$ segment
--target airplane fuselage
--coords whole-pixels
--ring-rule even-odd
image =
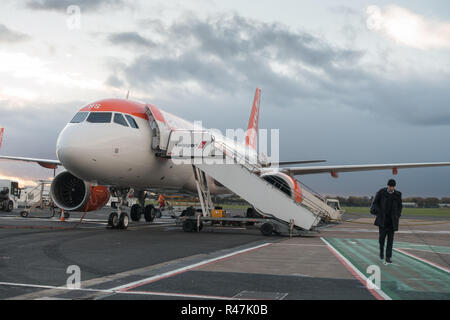
[[[146,113],[146,104],[128,100],[114,99],[96,101],[82,108],[72,122],[68,123],[58,136],[56,151],[59,160],[67,170],[77,177],[95,185],[123,187],[127,186],[139,189],[159,188],[172,189],[183,189],[191,191],[197,191],[191,164],[175,164],[169,159],[156,156],[152,149],[152,142],[154,131],[150,126],[149,117]],[[192,123],[150,105],[157,122],[162,123],[169,129],[193,129]],[[223,193],[226,189],[215,183],[214,179],[209,177],[208,183],[212,193]],[[117,116],[120,121],[115,121]],[[134,120],[136,125],[131,124]],[[95,117],[90,115],[96,113]]]

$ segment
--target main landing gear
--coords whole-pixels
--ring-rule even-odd
[[[145,221],[150,222],[154,220],[156,215],[156,211],[155,207],[151,204],[145,206],[145,201],[146,195],[145,191],[140,190],[142,191],[139,191],[137,196],[139,204],[136,204],[131,207],[130,215],[132,220],[135,221],[140,221],[142,215],[144,215]]]
[[[124,209],[129,189],[111,189],[111,193],[119,198],[119,202],[117,208],[117,212],[113,212],[109,215],[108,222],[108,227],[115,229],[127,229],[129,224],[129,216]]]

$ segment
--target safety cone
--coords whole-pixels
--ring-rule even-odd
[[[61,222],[65,222],[64,208],[63,210],[62,208],[61,213],[60,220]]]

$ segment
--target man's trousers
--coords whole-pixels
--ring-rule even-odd
[[[391,228],[381,228],[380,226],[379,231],[379,237],[380,253],[384,253],[384,250],[385,240],[387,236],[386,256],[386,258],[390,258],[392,257],[392,253],[394,236],[394,230]]]

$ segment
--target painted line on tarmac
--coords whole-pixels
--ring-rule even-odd
[[[321,247],[326,247],[326,245],[314,244],[306,244],[290,243],[275,243],[272,245],[279,246],[304,246]]]
[[[326,244],[328,248],[338,259],[355,277],[357,279],[362,283],[377,300],[392,300],[387,294],[380,289],[375,287],[376,288],[370,288],[367,283],[373,283],[362,273],[346,258],[335,248],[327,241],[322,237],[319,238]]]
[[[60,218],[54,217],[28,217],[24,218],[19,216],[0,216],[0,220],[6,220],[29,221],[39,221],[60,222]],[[85,218],[81,222],[107,224],[107,220],[103,219]],[[175,221],[153,221],[151,224],[152,225],[175,224]],[[65,218],[64,222],[68,222],[72,223],[76,222],[80,222],[80,219],[77,217],[71,217],[69,218]],[[149,223],[145,223],[133,222],[129,225],[151,225]]]
[[[0,285],[22,287],[44,289],[48,289],[66,291],[78,291],[99,293],[110,294],[125,294],[140,295],[163,296],[183,297],[188,298],[210,299],[223,300],[242,300],[242,299],[231,297],[218,296],[183,293],[166,292],[144,291],[126,291],[107,289],[81,288],[73,288],[44,285],[28,284],[20,283],[0,282]],[[56,300],[59,298],[48,297],[37,298],[37,299]]]
[[[343,228],[339,228],[335,229],[322,229],[319,231],[324,232],[345,232],[356,233],[360,232],[365,233],[379,233],[379,229],[363,229]],[[396,233],[405,234],[419,234],[417,233],[426,234],[450,234],[450,231],[444,230],[438,230],[434,231],[428,230],[416,230],[412,231],[406,230],[398,230],[400,231],[396,231]]]
[[[428,249],[430,250],[423,249],[419,249],[411,247],[411,248],[400,247],[399,249],[407,250],[418,251],[433,253],[438,254],[444,254],[449,255],[450,253],[450,252],[441,252],[438,250],[434,250]]]
[[[240,250],[224,255],[214,258],[206,260],[184,267],[180,268],[164,273],[147,278],[116,287],[109,289],[113,291],[127,292],[132,289],[145,285],[170,277],[192,270],[199,267],[207,265],[213,263],[241,254],[245,253],[265,247],[272,245],[272,243],[265,243],[260,245]]]
[[[72,227],[61,227],[43,226],[1,226],[0,224],[0,229],[21,229],[40,230],[73,230],[76,228]]]
[[[210,295],[190,294],[178,293],[166,292],[144,291],[118,291],[118,293],[124,294],[145,295],[166,296],[177,297],[192,298],[205,299],[226,300],[244,300],[237,298],[233,297],[215,296]]]
[[[35,225],[0,225],[0,229],[8,229],[13,230],[18,229],[18,230],[22,229],[33,230],[69,230],[90,229],[94,229],[107,226],[109,224],[102,222],[103,223],[98,223],[83,221],[82,223],[75,221],[69,221],[61,222],[62,223],[67,223],[67,226]],[[174,225],[170,223],[158,223],[156,224],[147,224],[143,225],[135,224],[130,224],[128,228],[131,229],[137,229],[145,227],[148,228],[152,228],[169,227]],[[60,222],[58,221],[47,221],[50,222]]]
[[[432,262],[428,260],[417,256],[411,253],[409,253],[403,250],[403,248],[394,248],[394,250],[403,254],[410,257],[423,262],[436,268],[446,272],[449,273],[450,273],[450,269],[446,267],[440,265],[436,263]]]
[[[150,228],[167,227],[175,225],[172,223],[166,223],[148,224],[136,224],[132,223],[134,224],[129,224],[128,228]]]

